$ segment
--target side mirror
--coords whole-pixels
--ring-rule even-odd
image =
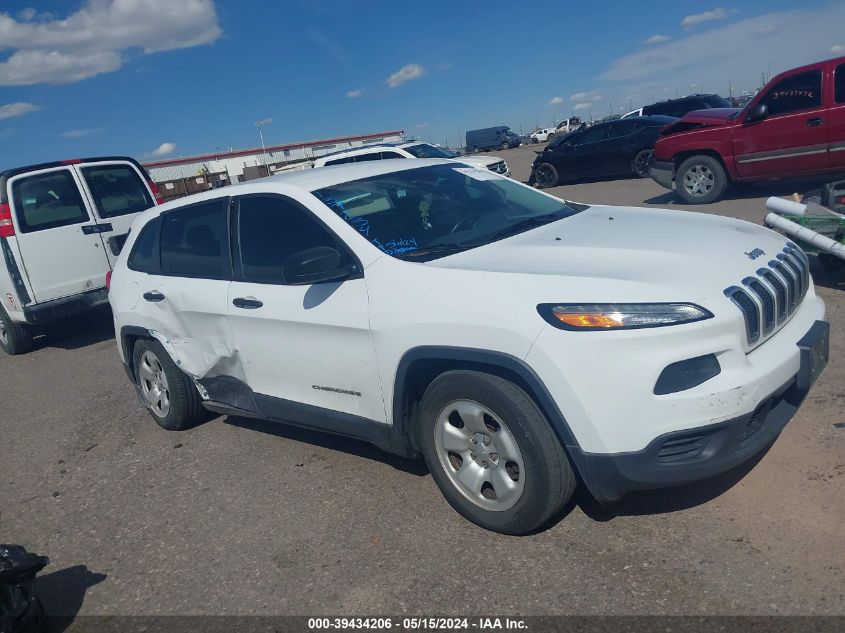
[[[292,255],[284,262],[284,274],[286,282],[293,285],[301,285],[343,280],[355,271],[350,267],[341,268],[342,256],[336,248],[322,246],[306,249]]]
[[[749,123],[759,121],[765,119],[769,114],[769,110],[766,104],[759,103],[747,114],[745,121]]]

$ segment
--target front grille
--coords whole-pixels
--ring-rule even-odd
[[[700,454],[707,445],[708,434],[669,439],[664,442],[658,452],[656,458],[660,462],[676,462],[692,458]]]
[[[499,162],[488,165],[488,169],[496,173],[503,174],[507,172],[507,166],[504,160]]]
[[[747,277],[741,282],[744,287],[734,286],[725,289],[724,293],[742,312],[746,328],[747,344],[753,345],[785,323],[796,310],[809,288],[810,281],[808,257],[794,244],[790,243],[767,266],[756,271],[756,277]]]

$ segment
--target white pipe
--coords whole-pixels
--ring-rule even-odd
[[[796,216],[801,216],[805,215],[807,205],[786,199],[772,196],[766,200],[765,206],[767,210],[781,215]]]
[[[810,245],[822,252],[833,255],[841,259],[845,259],[845,245],[818,233],[808,228],[799,225],[774,213],[768,213],[764,219],[765,224],[773,228],[777,228],[795,239]]]

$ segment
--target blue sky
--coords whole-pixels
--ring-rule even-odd
[[[691,92],[727,92],[731,80],[736,92],[759,85],[761,74],[845,53],[845,2],[805,2],[799,10],[786,0],[664,3],[649,10],[642,3],[478,2],[287,1],[233,0],[3,0],[0,6],[0,168],[83,155],[128,154],[147,160],[258,145],[255,120],[273,118],[264,135],[269,144],[396,129],[436,142],[456,145],[460,131],[502,123],[524,132],[572,113],[601,117],[611,111]]]

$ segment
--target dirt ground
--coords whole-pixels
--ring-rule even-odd
[[[814,276],[831,322],[831,361],[802,408],[770,450],[753,462],[716,479],[670,490],[632,494],[613,506],[599,506],[583,492],[551,528],[529,537],[507,537],[486,532],[466,522],[448,507],[423,466],[389,456],[363,444],[268,423],[222,418],[181,434],[162,431],[139,405],[119,363],[108,311],[67,320],[45,329],[33,353],[19,357],[0,356],[0,435],[3,439],[0,490],[0,541],[20,544],[51,559],[39,582],[50,612],[74,614],[525,614],[845,614],[845,429],[833,426],[845,420],[845,275],[829,275],[814,262]],[[790,194],[798,184],[772,184],[740,189],[719,203],[695,209],[676,204],[674,195],[649,180],[630,179],[557,187],[553,193],[575,201],[676,208],[728,215],[760,223],[765,196]],[[516,177],[525,181],[536,146],[501,152]]]

